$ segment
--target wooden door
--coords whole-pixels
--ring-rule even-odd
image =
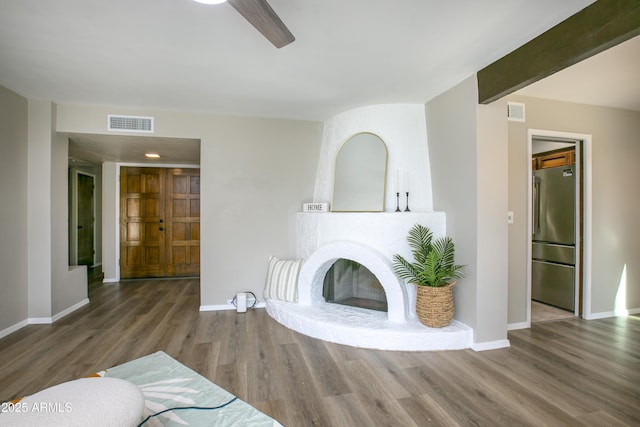
[[[77,176],[77,264],[90,266],[94,265],[94,187],[94,177],[86,174],[78,173]]]
[[[165,168],[122,167],[120,178],[121,195],[120,200],[120,274],[122,278],[157,277],[162,277],[166,276],[165,241]]]
[[[198,276],[200,271],[200,169],[169,169],[167,173],[166,203],[167,209],[166,249],[167,259],[167,276]]]
[[[121,278],[200,276],[200,169],[173,169],[134,167],[122,167],[121,172],[121,188],[120,225],[121,233],[120,274]]]

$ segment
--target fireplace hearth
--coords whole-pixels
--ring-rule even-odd
[[[415,287],[404,283],[395,275],[391,267],[392,254],[398,253],[408,258],[412,255],[405,236],[416,222],[428,226],[433,232],[435,237],[445,236],[445,218],[442,212],[404,212],[400,213],[299,213],[297,217],[297,256],[305,260],[298,277],[298,291],[299,301],[295,303],[272,300],[266,300],[266,307],[271,317],[287,327],[309,336],[350,346],[389,350],[420,351],[470,348],[472,341],[472,329],[455,320],[449,326],[442,328],[429,328],[421,324],[415,314]],[[379,282],[384,291],[387,304],[387,311],[329,303],[323,296],[326,274],[338,260],[346,260],[364,266]]]

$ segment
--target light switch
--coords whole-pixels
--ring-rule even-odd
[[[513,224],[514,222],[514,215],[513,211],[508,211],[507,216],[507,220],[508,224]]]

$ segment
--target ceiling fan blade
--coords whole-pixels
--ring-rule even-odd
[[[228,0],[228,3],[234,8],[275,46],[280,48],[289,44],[295,40],[295,38],[282,21],[270,6],[266,0]]]

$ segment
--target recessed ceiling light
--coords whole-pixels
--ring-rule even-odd
[[[193,0],[199,3],[210,5],[219,4],[226,2],[228,0]]]
[[[156,153],[145,153],[145,157],[150,158],[160,158],[160,155]]]

